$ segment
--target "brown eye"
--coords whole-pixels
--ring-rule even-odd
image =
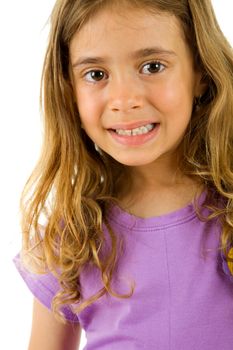
[[[88,72],[85,74],[85,79],[90,82],[97,82],[103,80],[105,77],[105,73],[103,71],[97,70],[93,70]]]
[[[142,73],[149,74],[159,73],[162,72],[165,68],[165,67],[162,63],[157,61],[153,61],[153,62],[148,63],[144,65],[142,71],[144,72]]]

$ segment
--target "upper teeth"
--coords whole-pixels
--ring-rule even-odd
[[[121,129],[117,129],[115,130],[117,134],[121,135],[125,135],[129,136],[134,135],[144,134],[148,132],[154,128],[154,124],[151,123],[141,127],[129,130]]]

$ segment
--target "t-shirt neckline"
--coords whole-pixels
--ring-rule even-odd
[[[194,199],[193,201],[186,205],[186,206],[176,210],[159,216],[155,216],[146,218],[139,217],[129,213],[117,205],[112,205],[109,209],[108,214],[108,218],[119,225],[128,228],[132,228],[132,227],[145,230],[151,228],[156,228],[158,229],[181,224],[191,220],[197,216],[194,203]],[[197,206],[201,207],[206,197],[207,192],[203,191],[196,199]]]

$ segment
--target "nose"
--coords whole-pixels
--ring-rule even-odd
[[[108,100],[109,109],[114,112],[128,112],[139,109],[143,107],[143,92],[139,82],[132,78],[128,77],[122,77],[121,79],[113,80],[109,83]]]

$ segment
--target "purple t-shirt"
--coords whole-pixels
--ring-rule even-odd
[[[218,250],[221,231],[220,226],[216,220],[207,223],[199,220],[191,203],[184,208],[162,216],[143,219],[129,214],[116,206],[109,211],[108,219],[110,224],[117,236],[124,237],[124,247],[113,279],[113,289],[120,293],[129,293],[130,282],[135,282],[135,292],[129,299],[120,299],[107,294],[77,315],[72,310],[72,306],[63,310],[67,319],[74,322],[79,322],[86,333],[87,341],[85,350],[134,350],[138,349],[157,350],[233,350],[233,281],[224,258]],[[21,265],[17,256],[14,261],[19,271],[34,295],[46,306],[50,309],[51,301],[58,288],[57,282],[51,274],[40,276],[29,274]],[[80,281],[84,299],[94,294],[102,288],[101,278],[98,270],[93,268],[86,268],[81,272]],[[204,199],[202,194],[200,202]]]

